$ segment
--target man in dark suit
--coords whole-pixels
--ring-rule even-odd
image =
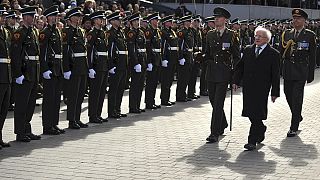
[[[241,81],[243,82],[243,107],[242,116],[248,117],[251,122],[250,133],[249,131],[248,142],[244,147],[249,150],[252,150],[256,148],[256,143],[259,143],[263,141],[266,128],[262,120],[267,120],[267,108],[269,92],[271,87],[271,99],[273,103],[280,94],[280,72],[279,68],[280,58],[279,52],[268,44],[271,39],[271,32],[265,28],[259,27],[255,31],[255,44],[247,46],[244,50],[242,58],[236,67],[235,71],[233,89],[236,90]]]
[[[213,108],[211,122],[211,133],[206,140],[212,143],[217,142],[220,135],[224,134],[224,129],[228,126],[223,108],[227,90],[228,85],[232,78],[232,74],[233,64],[239,61],[240,57],[239,44],[239,40],[238,36],[236,32],[230,29],[226,28],[225,23],[226,25],[227,19],[231,16],[229,12],[223,8],[219,7],[214,9],[216,29],[210,30],[207,35],[207,39],[205,56],[205,60],[208,64],[207,66],[206,79],[208,83],[208,89],[210,102]]]
[[[282,56],[283,62],[284,92],[292,114],[291,121],[291,126],[289,131],[287,134],[288,137],[293,137],[297,135],[298,128],[300,123],[303,119],[301,115],[303,101],[304,87],[306,82],[311,83],[314,79],[314,73],[316,58],[316,36],[314,32],[305,28],[305,22],[308,17],[307,13],[300,9],[292,9],[293,23],[293,29],[289,29],[285,31],[282,36],[281,41],[280,51]]]

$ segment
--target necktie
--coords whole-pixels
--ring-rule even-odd
[[[299,34],[299,31],[296,31],[294,36],[295,40],[298,36]]]
[[[257,45],[255,54],[256,58],[257,58],[261,49],[262,49],[259,45],[258,47]]]

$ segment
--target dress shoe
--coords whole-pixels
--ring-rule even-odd
[[[218,136],[211,135],[207,138],[206,139],[209,143],[213,143],[218,142],[219,138]]]
[[[146,110],[144,109],[137,109],[141,112],[146,112]]]
[[[297,131],[289,130],[287,134],[287,137],[295,137],[297,135]]]
[[[161,105],[153,105],[156,106],[157,109],[161,109]]]
[[[187,101],[192,101],[192,99],[190,98],[186,98]]]
[[[40,140],[41,138],[41,136],[40,135],[36,135],[32,133],[26,135],[32,140]]]
[[[263,142],[265,138],[265,134],[267,127],[265,126],[264,125],[263,132],[264,133],[260,134],[262,135],[257,138],[257,143],[259,143]]]
[[[123,114],[119,113],[119,116],[122,117],[127,117],[127,114]]]
[[[249,144],[245,144],[244,147],[246,149],[249,151],[251,151],[255,149],[256,149],[256,145],[255,144],[247,143]]]
[[[140,110],[136,109],[131,109],[130,108],[129,113],[138,114],[142,113],[141,112]]]
[[[60,134],[64,134],[65,132],[65,130],[60,128],[56,125],[52,127],[60,132]]]
[[[107,117],[110,118],[117,119],[121,117],[120,114],[112,114]]]
[[[79,128],[88,128],[88,126],[89,125],[85,124],[79,120],[78,122],[77,120],[77,124],[81,127]]]
[[[18,134],[17,136],[16,134],[16,141],[21,142],[30,142],[31,140],[28,136],[24,135],[22,135]]]
[[[67,128],[72,129],[80,129],[80,127],[78,123],[74,121],[69,121],[69,127]]]
[[[43,130],[43,134],[46,135],[59,135],[60,133],[61,132],[57,130],[52,127],[50,128],[44,128]]]
[[[99,119],[103,122],[108,122],[108,118],[97,117],[99,118],[97,119]]]
[[[208,96],[208,94],[209,96],[208,91],[202,91],[204,92],[200,92],[200,96]]]
[[[146,105],[146,109],[151,109],[152,110],[157,109],[156,105]]]
[[[89,120],[89,124],[90,123],[102,124],[103,122],[101,119],[97,118],[90,118]]]
[[[172,106],[173,104],[173,103],[169,101],[167,102],[162,102],[161,105],[166,106]]]
[[[5,147],[3,148],[8,147],[10,147],[10,144],[5,142],[2,141],[4,140],[0,140],[0,147]]]

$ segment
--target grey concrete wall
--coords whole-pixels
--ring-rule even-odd
[[[267,18],[271,18],[282,19],[291,18],[291,14],[292,8],[278,7],[265,6],[249,5],[240,5],[218,4],[200,4],[196,3],[195,5],[191,3],[187,3],[185,4],[187,8],[188,9],[194,13],[200,14],[205,17],[210,16],[213,14],[213,9],[216,7],[223,7],[230,11],[232,15],[230,19],[234,19],[234,18],[238,17],[241,19],[248,19]],[[309,18],[315,19],[320,18],[320,10],[316,10],[306,9],[307,14],[308,12]],[[176,3],[161,3],[164,5],[172,8],[176,8],[180,5]]]

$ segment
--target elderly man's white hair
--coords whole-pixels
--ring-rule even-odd
[[[261,26],[259,26],[255,29],[254,33],[256,36],[256,32],[261,31],[265,33],[267,37],[268,41],[268,44],[270,42],[272,35],[272,33],[270,32],[271,31]]]

